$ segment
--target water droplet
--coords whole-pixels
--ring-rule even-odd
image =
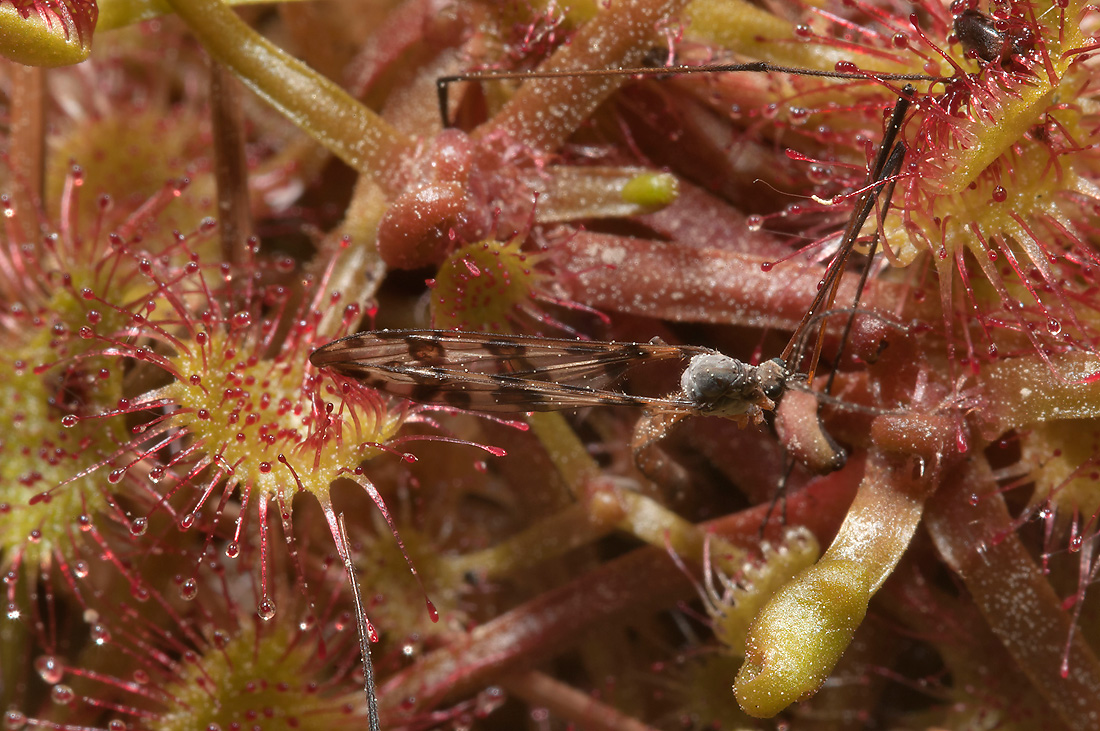
[[[485,718],[506,702],[507,696],[500,687],[494,686],[490,686],[477,695],[476,714],[478,718]]]
[[[124,477],[127,471],[123,468],[119,468],[111,471],[107,477],[107,482],[112,485],[117,485]]]
[[[225,548],[225,555],[227,558],[234,559],[238,557],[240,553],[240,545],[235,541],[230,541]]]
[[[126,731],[127,727],[126,723],[119,719],[113,719],[108,722],[108,731]]]
[[[1001,186],[996,186],[993,190],[991,196],[993,201],[997,203],[1003,203],[1007,199],[1008,195],[1006,190]]]
[[[77,425],[79,421],[79,417],[75,415],[70,415],[63,416],[61,420],[61,425],[66,428],[71,428]]]
[[[34,660],[34,668],[44,682],[51,685],[58,683],[64,676],[64,667],[56,657],[51,655],[41,655]]]
[[[198,584],[194,578],[189,578],[181,584],[179,591],[181,598],[187,601],[193,600],[198,595]]]
[[[1048,332],[1053,335],[1056,335],[1060,333],[1062,328],[1060,321],[1052,318],[1048,319],[1047,326]]]
[[[27,724],[27,718],[23,713],[12,710],[8,710],[5,715],[5,727],[6,731],[19,731]]]
[[[56,684],[51,689],[51,700],[58,705],[68,705],[75,700],[76,694],[70,686],[63,684]]]
[[[438,623],[439,619],[439,613],[437,609],[429,598],[425,597],[426,606],[431,620],[434,623]]]
[[[754,214],[747,217],[745,221],[747,228],[751,231],[758,231],[762,228],[764,220],[762,216]]]
[[[807,122],[811,114],[811,110],[801,107],[791,107],[788,113],[789,119],[792,125],[802,125]]]
[[[251,314],[247,312],[236,312],[230,319],[230,325],[232,329],[243,329],[251,326],[252,323]]]
[[[72,566],[73,575],[78,579],[82,579],[87,577],[89,573],[89,567],[86,561],[80,560],[73,563]]]
[[[968,501],[971,506],[977,506],[980,501],[980,497],[977,493],[972,493],[969,498]]]
[[[144,535],[148,527],[148,518],[140,517],[133,520],[130,526],[130,533],[134,536],[140,536]]]
[[[270,621],[276,615],[276,607],[273,601],[265,597],[257,606],[257,614],[263,621]]]
[[[109,630],[104,626],[100,624],[96,624],[92,626],[90,634],[93,642],[98,646],[104,645],[111,641],[111,635]]]
[[[811,182],[819,185],[829,181],[833,178],[834,174],[832,168],[826,165],[816,164],[812,164],[808,171],[807,176]]]
[[[180,528],[183,530],[187,530],[191,528],[194,524],[196,520],[196,517],[194,513],[188,513],[183,516],[180,520]]]

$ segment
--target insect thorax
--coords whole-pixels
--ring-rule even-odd
[[[684,396],[696,406],[701,412],[718,416],[733,417],[745,414],[760,406],[770,409],[771,403],[765,391],[770,388],[781,388],[786,371],[781,361],[769,361],[756,368],[733,358],[717,353],[695,355],[690,361],[681,378],[681,386]]]

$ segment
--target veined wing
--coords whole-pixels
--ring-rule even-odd
[[[325,345],[311,355],[311,363],[360,380],[380,390],[423,403],[440,403],[471,410],[506,412],[554,410],[600,405],[632,405],[654,410],[690,413],[696,410],[687,399],[635,396],[606,389],[608,385],[634,364],[667,360],[685,360],[697,354],[714,352],[706,348],[649,343],[624,343],[432,330],[385,330],[356,334]]]

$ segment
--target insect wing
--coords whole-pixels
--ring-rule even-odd
[[[629,367],[642,362],[685,359],[708,349],[660,344],[621,343],[429,330],[390,330],[356,334],[325,345],[311,356],[311,363],[363,381],[377,389],[423,403],[440,403],[471,410],[504,412],[554,410],[601,405],[632,405],[654,410],[690,412],[693,406],[685,400],[652,398],[621,393],[605,389]]]

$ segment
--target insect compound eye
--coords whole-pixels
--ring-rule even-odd
[[[716,353],[693,356],[681,378],[681,386],[685,397],[703,411],[723,410],[732,413],[743,413],[753,401],[751,394],[760,389],[752,367],[732,358]]]
[[[756,377],[759,384],[766,396],[774,401],[778,401],[784,390],[790,377],[790,373],[785,362],[779,358],[773,358],[756,368]]]

